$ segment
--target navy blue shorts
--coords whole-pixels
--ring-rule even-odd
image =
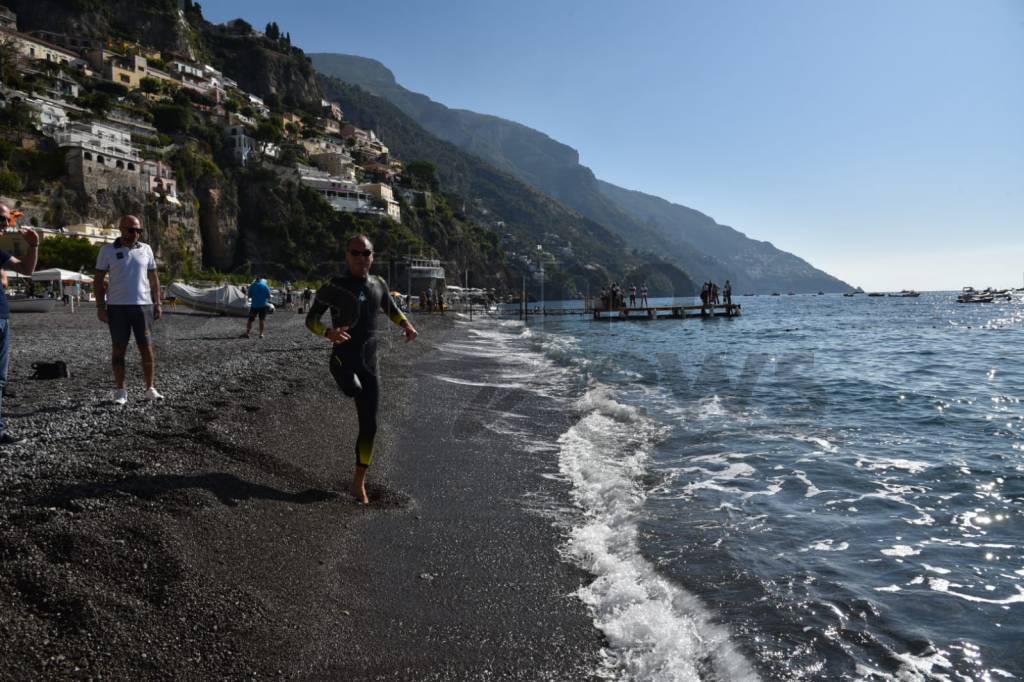
[[[147,346],[152,345],[152,329],[154,320],[153,311],[153,305],[107,305],[108,322],[113,345],[121,347],[127,346],[131,335],[134,334],[136,342],[139,346]]]
[[[258,308],[254,307],[250,307],[248,319],[249,322],[253,322],[258,316],[261,321],[264,321],[268,312],[268,306],[264,306]]]

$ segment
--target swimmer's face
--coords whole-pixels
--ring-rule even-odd
[[[353,276],[360,277],[365,277],[369,274],[373,259],[373,247],[369,240],[364,237],[355,237],[348,243],[346,251],[346,262],[350,272]]]

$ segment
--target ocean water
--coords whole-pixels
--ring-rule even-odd
[[[553,395],[573,406],[575,423],[553,444],[546,444],[572,494],[573,508],[554,510],[566,535],[563,557],[596,577],[578,593],[609,641],[602,675],[625,680],[1005,680],[1024,676],[1024,302],[959,306],[953,294],[929,293],[915,299],[824,296],[738,297],[745,314],[733,319],[600,323],[584,318],[548,318],[474,325],[466,349],[498,355],[504,368],[496,383]],[[500,428],[522,429],[510,405]]]

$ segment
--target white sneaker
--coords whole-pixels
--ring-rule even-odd
[[[116,389],[113,394],[113,403],[120,406],[125,405],[128,399],[128,393],[127,389]]]
[[[148,400],[163,400],[164,396],[157,391],[154,387],[150,387],[143,395],[143,399]]]

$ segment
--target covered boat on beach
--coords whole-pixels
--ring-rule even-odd
[[[247,317],[250,305],[248,298],[239,286],[228,284],[205,288],[196,287],[176,282],[168,286],[164,291],[165,296],[185,305],[198,311],[236,317]],[[271,303],[268,311],[273,313],[274,307]]]
[[[41,313],[50,312],[56,306],[56,300],[52,298],[32,296],[27,295],[23,292],[18,294],[8,287],[5,291],[10,312],[30,312]],[[35,278],[30,275],[25,275],[12,270],[4,270],[3,275],[7,283],[20,280],[25,281],[30,281]]]

